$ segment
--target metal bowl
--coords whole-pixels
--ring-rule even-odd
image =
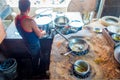
[[[74,64],[74,71],[81,76],[84,76],[90,72],[90,66],[86,61],[82,60],[77,60]]]
[[[113,40],[119,42],[120,40],[120,34],[114,34],[111,36]]]
[[[64,16],[58,16],[60,17],[56,17],[54,20],[55,26],[58,27],[63,27],[68,26],[69,22],[70,22],[68,18]]]

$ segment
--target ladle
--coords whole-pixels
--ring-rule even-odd
[[[72,52],[74,51],[69,51],[63,54],[66,56]]]
[[[77,68],[81,68],[79,65],[75,64],[74,63],[70,61],[70,63],[74,66],[79,67]]]
[[[54,28],[57,33],[59,34],[65,39],[69,42],[69,40],[61,33],[55,28]]]

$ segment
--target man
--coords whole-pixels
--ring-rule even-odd
[[[15,20],[15,24],[17,28],[18,31],[22,37],[24,41],[26,46],[27,46],[29,52],[32,58],[33,70],[37,70],[40,58],[39,59],[40,53],[40,45],[39,38],[43,36],[46,32],[39,29],[34,20],[29,16],[28,15],[30,11],[30,1],[28,0],[19,0],[19,6],[20,14],[16,16]]]

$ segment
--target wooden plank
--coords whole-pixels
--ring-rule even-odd
[[[111,37],[109,33],[106,29],[103,29],[102,31],[103,35],[106,39],[111,47],[114,48],[115,44],[115,43]]]

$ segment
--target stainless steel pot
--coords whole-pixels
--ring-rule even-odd
[[[61,28],[65,28],[63,27],[68,26],[70,21],[67,17],[63,16],[59,16],[55,18],[54,21],[55,27]]]
[[[41,16],[43,17],[37,16],[39,17],[35,17],[34,19],[39,28],[45,31],[46,31],[46,35],[42,36],[44,37],[48,37],[50,33],[51,23],[52,25],[52,20],[50,16]]]
[[[82,77],[86,76],[90,71],[90,66],[86,61],[82,60],[78,60],[74,62],[76,63],[73,64],[73,68],[74,72],[81,76]]]

